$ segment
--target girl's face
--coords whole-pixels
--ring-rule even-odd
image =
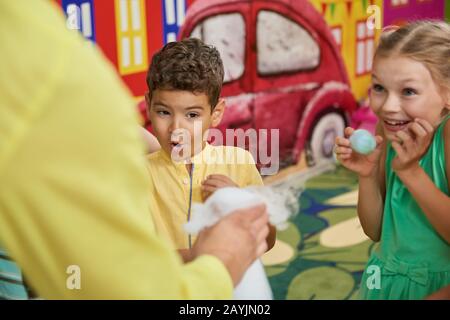
[[[396,132],[402,130],[407,130],[407,125],[416,118],[420,118],[429,122],[432,126],[436,128],[442,119],[443,108],[450,108],[450,93],[445,93],[434,81],[430,72],[424,64],[410,58],[399,56],[390,56],[386,57],[376,57],[373,64],[372,85],[370,95],[370,104],[372,109],[379,119],[385,135],[387,139],[394,140]]]

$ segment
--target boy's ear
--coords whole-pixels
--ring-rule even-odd
[[[148,108],[150,108],[151,98],[151,92],[149,91],[145,93],[145,100]]]
[[[219,99],[219,100],[212,112],[212,118],[211,126],[214,127],[218,126],[220,123],[222,119],[225,109],[225,99]]]
[[[147,118],[150,119],[150,115],[151,99],[151,92],[149,91],[145,93],[146,109]]]

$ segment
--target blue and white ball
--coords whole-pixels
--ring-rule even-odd
[[[376,147],[376,141],[372,134],[366,130],[362,129],[359,129],[354,131],[354,133],[350,136],[349,141],[350,139],[351,148],[358,153],[362,154],[367,155],[373,152]]]

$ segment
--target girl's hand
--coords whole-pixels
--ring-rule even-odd
[[[203,202],[204,201],[214,192],[218,189],[226,187],[240,187],[228,177],[224,175],[218,174],[212,174],[214,175],[209,175],[202,183],[202,188],[201,186]]]
[[[336,137],[335,146],[334,150],[336,154],[337,158],[343,166],[357,173],[362,177],[368,177],[374,175],[378,169],[380,157],[382,153],[382,146],[383,138],[378,135],[375,138],[377,145],[374,151],[368,155],[359,154],[351,149],[350,144],[349,137],[354,133],[354,129],[348,126],[344,131],[345,137]]]
[[[396,151],[397,155],[392,162],[392,168],[397,172],[404,172],[410,169],[417,169],[419,166],[419,160],[426,152],[432,140],[434,132],[432,125],[425,120],[421,119],[415,119],[414,122],[409,123],[407,127],[408,132],[402,131],[397,132],[396,135],[399,141],[392,141],[392,148]]]

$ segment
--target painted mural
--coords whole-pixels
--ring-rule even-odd
[[[450,23],[450,1],[446,0],[445,3],[445,17],[446,21],[449,21]]]
[[[370,83],[372,56],[381,30],[370,26],[367,21],[371,14],[367,7],[374,6],[379,8],[381,26],[404,23],[409,20],[428,18],[444,19],[445,0],[254,0],[238,1],[216,0],[53,0],[59,3],[68,17],[68,21],[89,40],[99,46],[106,56],[112,63],[137,100],[137,104],[144,119],[144,126],[151,130],[151,124],[147,121],[143,96],[146,90],[145,77],[152,54],[166,43],[184,37],[198,37],[218,48],[224,61],[225,79],[222,95],[226,98],[228,107],[220,129],[279,129],[279,146],[280,168],[301,162],[312,165],[320,159],[332,157],[332,149],[335,136],[341,133],[346,125],[361,126],[373,130],[375,119],[368,108],[366,99]],[[272,138],[268,137],[270,153]],[[237,141],[216,142],[232,144]]]

